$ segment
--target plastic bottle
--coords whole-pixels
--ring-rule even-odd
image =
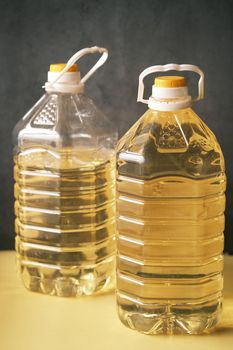
[[[117,152],[117,223],[118,227],[117,296],[119,317],[126,326],[147,334],[162,334],[183,333],[196,334],[212,329],[220,319],[222,298],[223,240],[225,200],[224,194],[226,183],[223,154],[213,133],[191,108],[192,102],[203,98],[203,73],[197,66],[168,64],[164,66],[153,66],[142,72],[139,78],[138,100],[149,105],[149,109],[123,137],[119,142]],[[149,101],[143,99],[144,86],[142,81],[146,75],[156,72],[169,70],[192,71],[200,74],[199,87],[199,97],[193,100],[189,96],[185,78],[181,76],[161,76],[156,78]]]
[[[14,152],[15,202],[17,259],[24,285],[30,290],[52,295],[67,296],[89,295],[94,293],[108,291],[114,287],[115,261],[115,156],[114,148],[117,138],[117,133],[108,120],[89,98],[84,93],[84,83],[106,60],[108,56],[107,49],[94,47],[80,50],[66,64],[52,64],[48,73],[48,81],[45,85],[46,92],[15,127],[14,132],[15,145]],[[85,54],[102,53],[98,61],[82,79],[75,62]]]

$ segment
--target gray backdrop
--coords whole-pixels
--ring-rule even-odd
[[[226,251],[233,251],[233,218],[232,211],[233,190],[232,186],[233,178],[233,126],[232,103],[233,99],[232,70],[233,14],[233,3],[229,0],[190,0],[120,0],[116,1],[108,0],[83,1],[75,0],[17,0],[0,0],[0,134],[1,149],[0,156],[0,247],[4,249],[14,247],[12,156],[11,132],[14,125],[38,99],[43,92],[41,88],[46,79],[46,73],[51,62],[65,61],[78,49],[89,46],[98,45],[108,47],[110,56],[107,62],[88,83],[86,91],[105,112],[118,125],[120,136],[132,125],[145,110],[146,106],[136,102],[138,75],[146,67],[154,64],[177,63],[189,63],[198,65],[205,71],[205,100],[193,107],[214,132],[219,140],[225,154],[228,179],[226,222]],[[96,57],[82,59],[80,66],[81,70],[85,71]],[[151,86],[152,79],[147,79],[147,85]]]

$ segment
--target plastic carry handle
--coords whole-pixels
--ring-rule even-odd
[[[98,61],[95,64],[86,74],[81,80],[79,84],[82,85],[94,74],[96,70],[104,64],[108,57],[108,50],[105,48],[94,46],[95,47],[81,49],[81,50],[77,52],[67,61],[66,65],[62,71],[60,73],[50,84],[50,86],[52,86],[57,82],[58,82],[61,77],[68,71],[70,67],[82,57],[88,54],[100,53],[102,54]]]
[[[157,65],[146,68],[139,76],[139,81],[138,92],[137,101],[140,102],[148,104],[149,100],[147,100],[143,98],[144,92],[144,83],[143,81],[146,76],[153,73],[160,72],[164,72],[172,70],[181,71],[191,71],[196,73],[200,75],[200,78],[198,84],[198,96],[191,101],[195,102],[204,98],[204,74],[203,72],[198,66],[186,64],[168,64],[164,65]]]

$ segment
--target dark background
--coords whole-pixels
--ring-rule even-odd
[[[218,1],[212,0],[124,0],[115,1],[109,0],[82,1],[76,0],[28,0],[8,1],[0,0],[0,156],[0,248],[5,249],[14,247],[13,185],[12,172],[12,149],[11,132],[16,123],[38,99],[43,93],[41,87],[45,81],[49,63],[66,61],[73,53],[84,47],[99,45],[109,48],[109,61],[88,81],[86,92],[118,126],[120,136],[131,126],[146,109],[146,105],[138,104],[136,100],[139,73],[146,67],[157,64],[176,63],[187,63],[199,65],[205,73],[205,100],[193,106],[196,111],[215,133],[225,154],[228,182],[226,220],[226,243],[225,250],[233,253],[233,202],[233,115],[232,111],[233,93],[232,55],[233,29],[233,2],[225,0]],[[83,59],[79,65],[82,71],[86,71],[96,57]],[[148,79],[146,85],[151,86],[152,80]]]

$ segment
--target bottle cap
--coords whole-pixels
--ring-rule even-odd
[[[182,76],[158,76],[160,77],[156,77],[154,81],[154,84],[156,87],[165,88],[182,87],[187,86],[186,81],[186,79]]]
[[[50,70],[48,71],[53,72],[60,72],[66,67],[66,63],[58,63],[54,64],[50,64]],[[77,64],[73,64],[68,70],[67,72],[77,72],[79,70]]]

